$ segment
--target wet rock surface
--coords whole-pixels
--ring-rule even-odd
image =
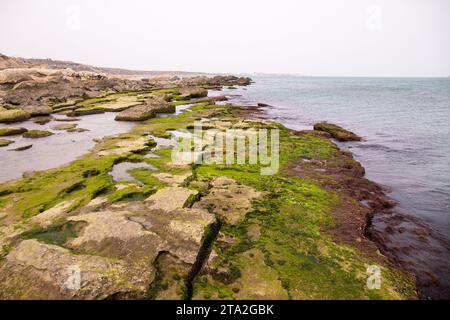
[[[175,112],[175,107],[170,105],[162,98],[150,98],[145,100],[144,104],[132,107],[125,110],[121,112],[114,118],[118,121],[141,121],[149,119],[155,117],[157,113],[164,113]]]
[[[322,122],[314,125],[314,130],[325,132],[329,133],[332,137],[339,141],[343,142],[348,141],[360,141],[362,137],[360,137],[354,133],[347,130],[337,125],[328,123],[326,122]]]

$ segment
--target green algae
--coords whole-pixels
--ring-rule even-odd
[[[198,165],[179,168],[170,165],[172,149],[168,148],[155,151],[159,158],[144,158],[143,154],[109,155],[98,158],[98,151],[114,148],[117,141],[149,134],[161,137],[171,137],[169,130],[185,128],[201,117],[229,117],[237,120],[239,108],[213,105],[204,103],[190,107],[191,111],[172,117],[151,119],[137,125],[129,134],[101,141],[91,153],[67,166],[38,173],[30,178],[22,179],[0,185],[0,208],[8,206],[8,210],[21,222],[63,201],[77,199],[69,211],[78,209],[100,194],[106,194],[109,201],[124,203],[143,199],[166,185],[151,175],[156,172],[180,174],[193,169],[193,177],[188,183],[188,187],[200,190],[200,195],[208,193],[207,182],[217,176],[226,176],[262,192],[263,196],[253,201],[252,209],[237,225],[230,225],[219,220],[220,231],[207,229],[203,238],[208,239],[203,250],[208,253],[212,250],[215,254],[208,271],[189,278],[185,266],[162,268],[154,285],[150,288],[149,298],[241,299],[255,298],[254,293],[260,291],[259,283],[264,283],[266,289],[261,298],[299,299],[415,299],[414,285],[410,277],[401,272],[370,258],[356,248],[336,242],[322,230],[336,225],[332,209],[341,199],[333,190],[327,190],[305,177],[292,177],[285,171],[293,160],[304,159],[322,161],[332,161],[339,149],[328,140],[309,133],[296,134],[280,125],[280,171],[272,176],[260,176],[260,165]],[[143,183],[141,187],[131,185],[117,191],[109,173],[115,163],[126,160],[144,161],[156,167],[160,171],[132,170],[131,175]],[[55,227],[45,230],[38,228],[22,235],[61,245],[76,232],[70,227]],[[373,264],[380,265],[383,277],[381,290],[369,290],[366,285],[366,267]],[[174,101],[179,97],[175,88],[143,93],[130,92],[108,95],[115,98],[121,95],[169,94],[173,105],[192,103],[194,100]],[[227,243],[216,240],[217,232],[233,240]],[[104,103],[104,97],[88,103]],[[184,280],[191,284],[190,290]]]
[[[47,137],[53,135],[53,133],[49,131],[43,130],[29,130],[23,134],[23,137],[28,138],[38,138]]]

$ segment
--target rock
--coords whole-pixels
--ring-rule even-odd
[[[76,198],[75,200],[64,201],[45,211],[40,213],[37,215],[32,217],[31,220],[32,222],[40,224],[43,227],[47,227],[51,225],[54,221],[63,217],[68,213],[68,211],[72,205],[76,202]]]
[[[180,186],[186,180],[191,177],[192,177],[192,172],[188,172],[185,174],[177,175],[173,175],[169,173],[156,173],[151,175],[155,177],[157,178],[161,181],[173,186]]]
[[[233,285],[240,290],[234,295],[236,299],[265,300],[285,300],[289,299],[288,294],[282,283],[276,270],[271,268],[266,264],[266,260],[264,254],[258,249],[252,249],[241,254],[240,257],[242,261],[241,275]]]
[[[0,139],[0,147],[4,147],[9,145],[15,142],[10,140],[4,139]]]
[[[114,148],[109,147],[105,150],[100,151],[98,154],[99,156],[118,155],[124,155],[130,152],[137,152],[144,151],[155,146],[156,144],[154,140],[150,138],[140,137],[136,139],[123,140],[119,140],[113,147]]]
[[[37,171],[25,171],[24,173],[23,171],[22,177],[25,178],[30,178],[34,176],[35,176],[36,172]]]
[[[34,239],[23,241],[7,255],[0,265],[0,299],[104,299],[117,293],[136,292],[145,292],[149,284],[144,277],[151,275],[147,272],[137,273],[126,262],[88,254],[75,254],[64,248],[54,245],[40,243]],[[78,271],[80,276],[78,284],[73,277]]]
[[[41,105],[30,105],[22,107],[22,111],[23,110],[27,112],[32,116],[38,116],[47,115],[51,114],[53,110],[50,107]]]
[[[22,134],[28,131],[26,130],[28,129],[21,127],[12,127],[10,128],[0,128],[0,136],[9,136]]]
[[[163,98],[159,97],[152,97],[145,100],[144,104],[132,107],[120,112],[115,118],[115,120],[120,121],[141,121],[149,119],[155,117],[157,113],[172,113],[176,111],[175,107],[167,103]]]
[[[22,151],[32,148],[33,145],[31,144],[27,145],[26,145],[18,147],[14,149],[9,149],[6,151]]]
[[[30,114],[29,113],[19,109],[7,110],[1,110],[0,108],[0,123],[3,122],[17,122],[26,120],[30,118]]]
[[[55,121],[62,122],[73,122],[81,120],[80,118],[72,117],[68,117],[64,118],[54,118]]]
[[[180,97],[181,99],[185,99],[200,98],[207,97],[208,93],[208,91],[207,90],[200,87],[184,87],[180,89]]]
[[[44,116],[40,116],[42,117],[37,117],[33,118],[33,122],[38,124],[42,125],[46,124],[52,120],[52,117]]]
[[[83,108],[77,109],[70,113],[70,115],[75,116],[79,116],[95,114],[100,114],[105,112],[105,110],[101,107],[91,107],[87,108]]]
[[[257,106],[262,107],[272,107],[268,104],[264,103],[257,103]]]
[[[324,122],[322,122],[314,125],[314,130],[327,132],[327,133],[331,134],[331,136],[337,140],[342,142],[349,141],[360,141],[361,137],[352,132],[348,131],[337,125]]]
[[[247,186],[238,184],[235,180],[224,177],[218,177],[212,181],[212,187],[208,195],[204,196],[200,201],[194,203],[193,208],[199,208],[207,210],[216,214],[223,218],[228,224],[235,224],[242,219],[251,207],[252,200],[262,195],[261,193]]]
[[[77,124],[69,123],[64,123],[66,124],[61,124],[55,125],[51,127],[54,130],[68,130],[73,129],[77,127]]]
[[[169,187],[158,190],[157,192],[146,199],[145,202],[148,203],[150,209],[160,210],[167,211],[172,211],[176,209],[183,208],[187,203],[189,198],[196,195],[198,192],[194,190],[189,189],[180,187]]]
[[[70,132],[79,132],[77,133],[83,132],[90,131],[89,129],[81,128],[72,128],[65,131]]]
[[[43,130],[29,130],[23,134],[23,137],[28,138],[38,138],[47,137],[53,135],[53,133],[49,131]]]

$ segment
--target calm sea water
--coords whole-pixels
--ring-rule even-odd
[[[340,78],[318,77],[270,76],[252,76],[256,83],[244,89],[230,90],[226,92],[243,95],[235,98],[243,103],[265,102],[275,107],[267,109],[268,116],[293,129],[310,129],[314,123],[324,120],[338,124],[362,136],[365,142],[345,144],[366,168],[368,178],[392,189],[390,196],[399,202],[399,208],[419,217],[429,223],[433,228],[450,238],[450,79],[398,78]]]

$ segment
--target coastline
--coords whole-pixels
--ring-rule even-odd
[[[0,216],[10,224],[2,228],[2,273],[7,276],[14,270],[15,277],[0,279],[3,298],[36,297],[29,287],[36,288],[43,284],[28,278],[15,262],[24,244],[51,254],[62,249],[64,254],[70,256],[68,249],[123,260],[125,252],[133,252],[132,267],[122,269],[122,282],[140,270],[140,285],[130,283],[130,290],[118,289],[113,275],[110,286],[100,288],[99,297],[133,298],[206,298],[327,299],[331,298],[380,299],[416,298],[413,280],[382,256],[372,242],[365,238],[365,230],[371,210],[357,201],[368,198],[376,209],[391,205],[377,185],[362,178],[364,170],[349,153],[343,152],[324,134],[316,132],[294,132],[276,123],[258,119],[249,113],[252,109],[226,105],[217,105],[208,100],[177,116],[151,119],[140,123],[128,133],[102,139],[88,154],[66,166],[37,173],[32,177],[6,183],[0,186],[1,203],[10,213]],[[153,137],[168,138],[170,130],[185,130],[187,123],[199,117],[216,119],[213,124],[277,127],[282,131],[282,147],[291,152],[282,152],[282,171],[277,179],[261,179],[253,167],[200,166],[191,168],[177,168],[169,164],[169,148],[155,151],[159,158],[145,158],[145,154],[156,146]],[[136,246],[135,240],[124,240],[111,229],[104,236],[121,248],[117,253],[106,240],[93,238],[87,242],[80,241],[97,222],[92,218],[99,214],[104,225],[120,222],[127,226],[120,213],[126,211],[127,221],[137,221],[145,244],[149,226],[142,219],[150,219],[150,225],[155,222],[151,216],[142,218],[147,207],[144,200],[168,188],[183,197],[183,191],[189,195],[177,210],[176,220],[181,218],[198,233],[188,235],[188,245],[178,229],[169,229],[174,238],[165,255],[154,248],[143,254]],[[137,169],[132,172],[144,185],[111,181],[109,173],[115,164],[128,161],[149,163],[171,177],[157,178],[150,171]],[[367,290],[366,285],[366,267],[374,263],[381,265],[385,282],[381,290]],[[223,217],[224,209],[236,206],[230,199],[239,194],[244,196],[239,201],[248,205],[236,213],[240,217],[235,225]],[[55,297],[68,297],[71,293],[58,290],[54,283],[44,286]],[[202,215],[200,226],[183,215],[191,210]],[[89,298],[92,293],[88,290],[72,297]],[[266,288],[254,288],[255,275]],[[340,183],[347,180],[355,183],[342,190]],[[162,91],[176,98],[176,88]],[[214,204],[218,210],[211,209],[210,194],[215,194]],[[153,261],[151,270],[141,264],[149,259]],[[41,262],[24,258],[30,267]],[[52,272],[51,266],[46,265],[41,272]],[[245,267],[250,264],[256,266],[252,272]],[[179,183],[173,181],[180,176],[186,178]],[[119,220],[107,220],[111,214]],[[168,227],[163,223],[160,232]],[[182,256],[180,248],[188,253]],[[274,225],[272,219],[280,219]],[[299,242],[289,243],[294,238]]]
[[[445,258],[450,246],[448,240],[438,231],[421,219],[398,209],[399,203],[389,196],[389,186],[385,186],[366,178],[364,168],[357,160],[358,170],[349,173],[350,179],[357,179],[365,182],[357,185],[355,190],[360,202],[370,209],[366,216],[366,220],[363,233],[366,238],[374,243],[379,251],[387,258],[390,263],[415,276],[417,283],[418,298],[426,300],[431,299],[447,299],[450,294],[448,271],[448,264]],[[258,107],[249,107],[250,112],[254,111],[253,116],[263,119],[273,119],[267,114],[266,109],[275,107],[265,103],[258,103]],[[352,150],[346,147],[346,142],[339,142],[333,139],[344,154],[346,153],[353,159]],[[343,188],[355,188],[355,186],[348,186],[348,182],[340,180]],[[375,201],[371,195],[367,200],[367,194],[376,194]],[[335,172],[325,172],[334,176]]]

